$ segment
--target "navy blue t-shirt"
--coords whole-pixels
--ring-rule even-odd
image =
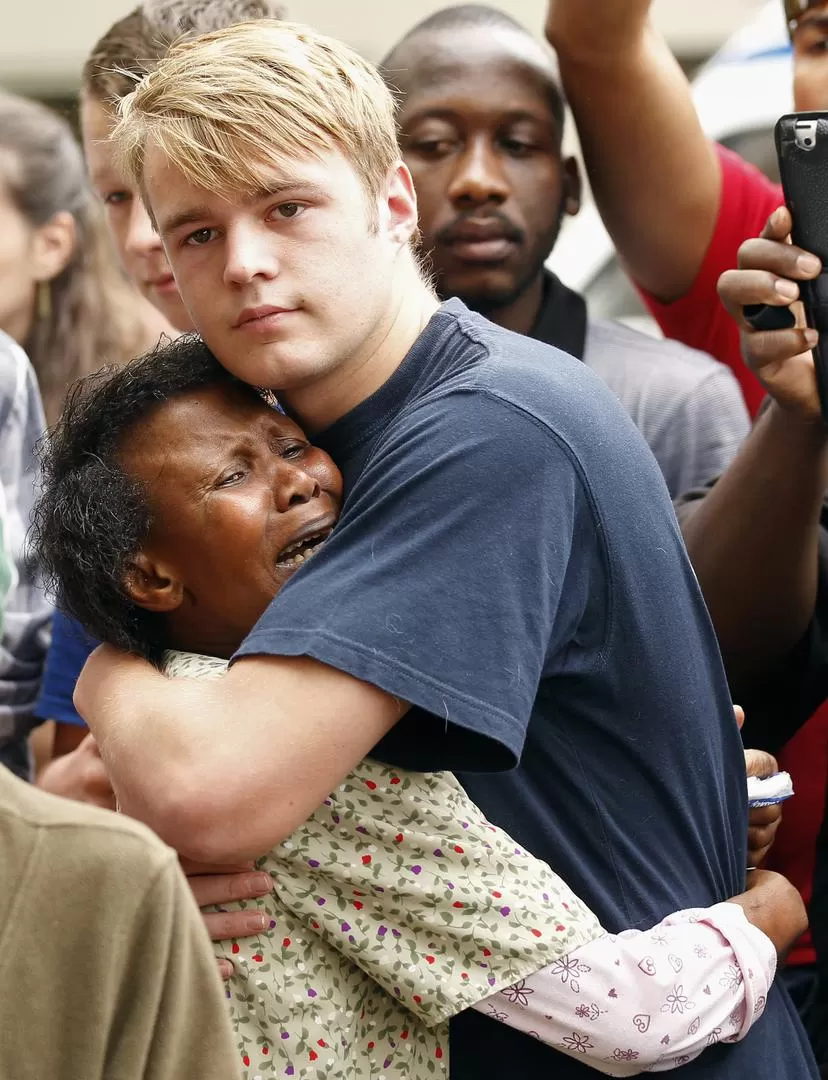
[[[377,757],[402,768],[455,770],[485,813],[558,871],[612,931],[651,925],[672,911],[720,901],[744,889],[746,858],[746,811],[743,755],[716,642],[658,467],[632,422],[602,383],[582,364],[552,348],[496,327],[453,299],[434,316],[396,373],[379,391],[314,440],[331,453],[346,475],[346,496],[339,525],[321,550],[284,588],[236,654],[308,655],[409,701],[413,708],[374,751]],[[451,1074],[454,1080],[594,1076],[584,1065],[471,1011],[451,1023]],[[714,1047],[684,1069],[682,1076],[799,1078],[815,1075],[809,1050],[785,992],[774,988],[764,1017],[740,1045]],[[584,1026],[573,1011],[573,1031]]]

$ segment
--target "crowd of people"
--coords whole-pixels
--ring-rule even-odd
[[[271,0],[145,0],[94,44],[82,72],[79,145],[66,122],[38,103],[0,95],[0,917],[7,991],[0,1074],[6,1077],[409,1080],[633,1074],[682,1068],[687,1077],[828,1077],[828,823],[822,825],[828,769],[828,444],[799,291],[822,265],[789,242],[792,222],[778,186],[703,134],[684,75],[650,22],[650,0],[549,0],[544,43],[502,12],[480,4],[447,7],[414,26],[376,67]],[[571,109],[593,193],[626,268],[665,334],[660,339],[602,319],[545,266],[566,218],[580,210],[581,168],[563,149]],[[828,1],[786,0],[799,109],[828,105]],[[781,765],[794,773],[797,844],[779,834],[780,806],[748,807],[746,776],[772,776]],[[762,331],[745,318],[745,305],[794,306],[796,327]]]

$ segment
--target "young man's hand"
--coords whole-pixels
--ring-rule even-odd
[[[781,960],[796,941],[807,929],[808,921],[804,902],[795,887],[782,875],[764,870],[756,870],[749,873],[747,890],[730,900],[742,907],[749,921],[764,933],[772,942]]]
[[[594,0],[590,3],[585,3],[581,0],[549,0],[545,30],[547,38],[555,48],[562,49],[582,46],[594,51],[611,49],[631,43],[638,39],[648,20],[652,0]]]
[[[811,349],[817,339],[816,331],[807,328],[799,295],[799,282],[817,278],[822,266],[818,258],[790,243],[792,220],[789,211],[783,207],[772,214],[760,237],[746,241],[739,250],[738,269],[725,272],[719,282],[719,293],[725,306],[740,327],[743,356],[780,408],[808,423],[821,422],[820,405]],[[747,322],[743,308],[749,305],[790,306],[796,320],[796,327],[780,330],[756,330]]]

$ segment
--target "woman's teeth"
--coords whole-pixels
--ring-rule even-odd
[[[310,558],[322,545],[329,534],[329,530],[296,542],[290,545],[281,552],[278,561],[279,566],[299,566]]]

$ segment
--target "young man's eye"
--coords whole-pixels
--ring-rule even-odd
[[[215,230],[211,228],[203,228],[193,232],[186,237],[184,243],[190,246],[203,246],[211,240],[215,234]]]
[[[290,219],[298,217],[306,210],[306,206],[297,202],[286,202],[277,206],[274,211],[274,215],[283,219]]]
[[[123,191],[114,191],[101,194],[102,202],[107,206],[115,206],[122,205],[129,201],[130,197],[129,192]]]

